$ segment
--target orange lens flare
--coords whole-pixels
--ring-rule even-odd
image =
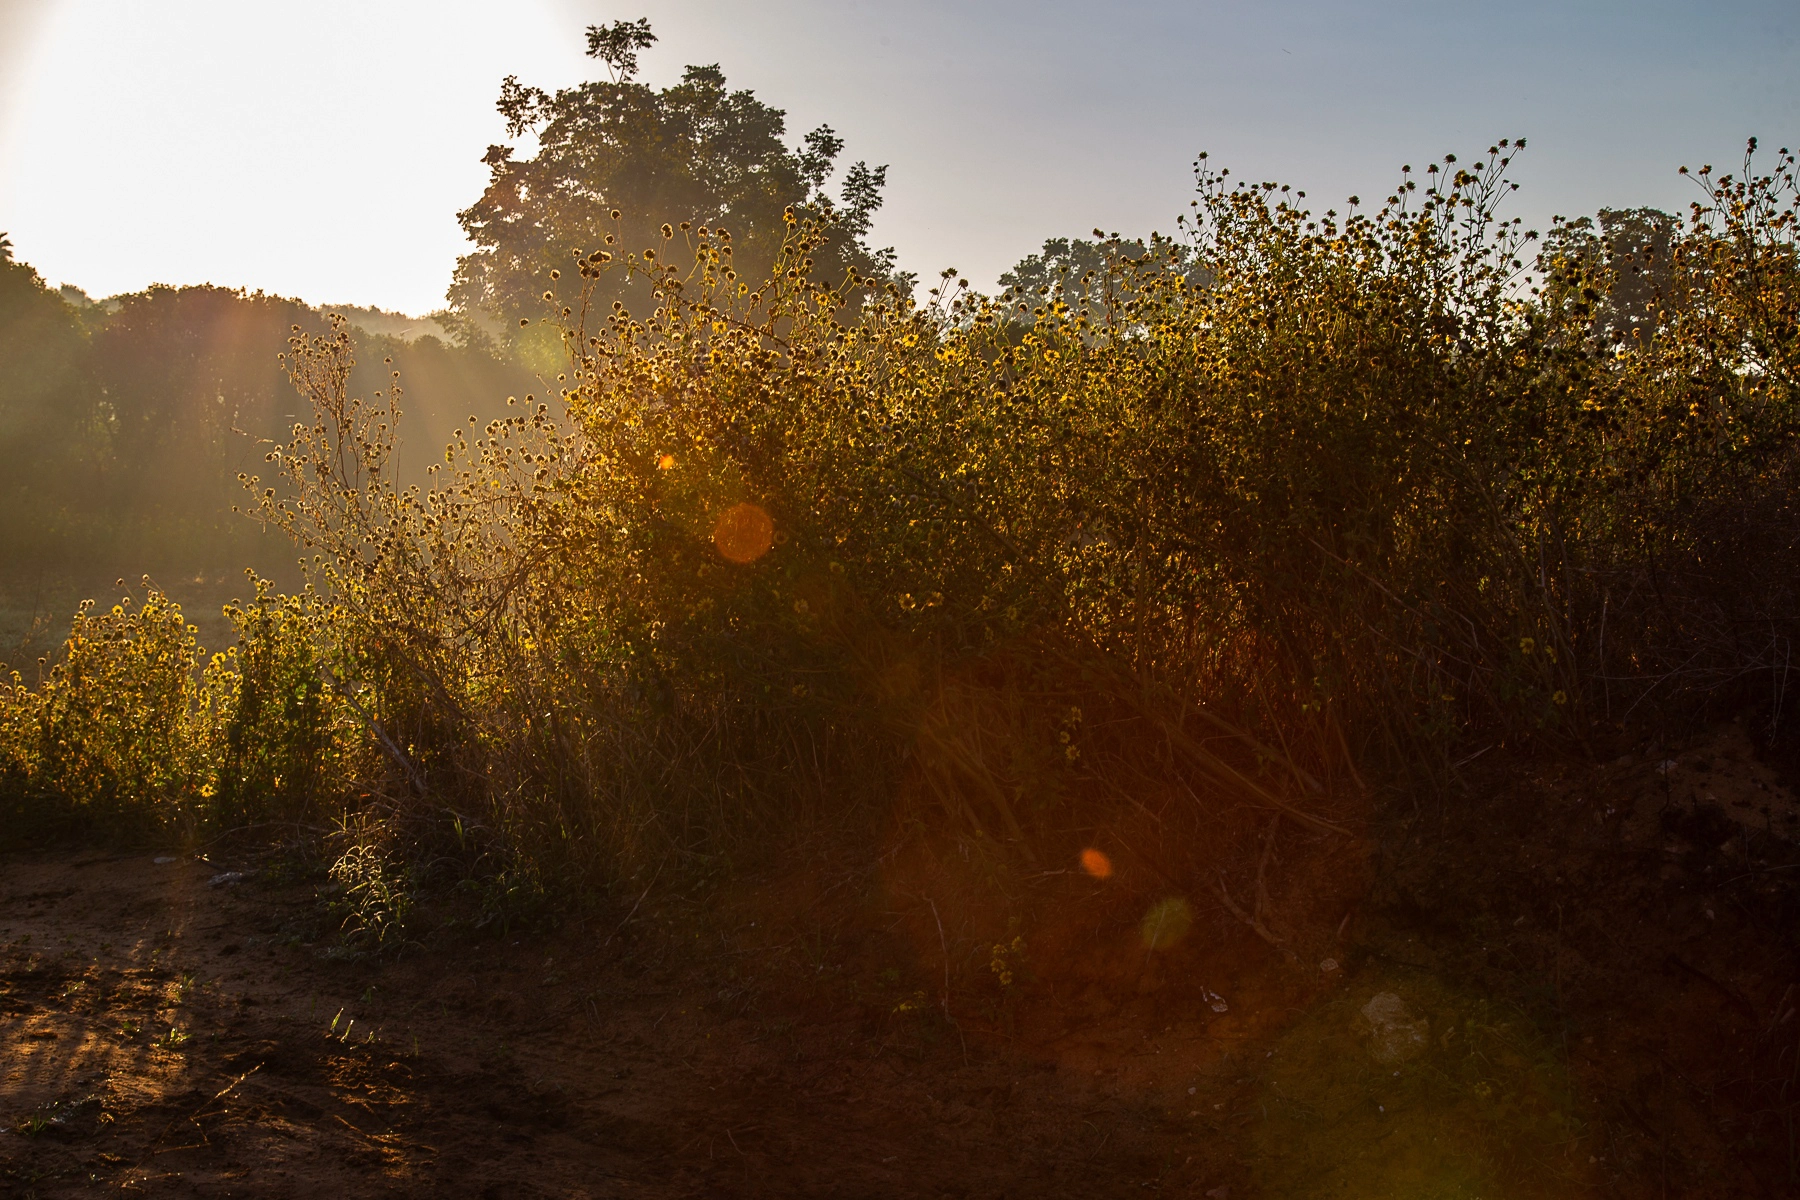
[[[774,524],[772,518],[758,505],[746,502],[727,509],[718,517],[713,534],[713,541],[720,554],[729,561],[740,564],[747,564],[755,561],[770,550],[774,540]]]
[[[1095,879],[1107,879],[1113,874],[1114,868],[1109,856],[1097,849],[1089,847],[1081,852],[1079,859],[1082,870]]]
[[[671,454],[662,454],[658,461],[658,470],[666,470],[672,469],[675,465],[675,457]]]

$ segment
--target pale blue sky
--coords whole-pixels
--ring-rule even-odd
[[[874,234],[925,276],[952,264],[983,285],[1050,235],[1169,229],[1188,201],[1191,159],[1202,148],[1243,176],[1292,182],[1325,204],[1384,192],[1401,163],[1478,152],[1499,136],[1528,136],[1515,212],[1534,223],[1607,205],[1684,206],[1693,194],[1676,167],[1734,161],[1751,133],[1773,146],[1800,142],[1800,2],[1460,3],[1185,2],[750,0],[317,0],[285,5],[232,0],[0,0],[0,227],[47,277],[104,295],[157,282],[210,282],[422,312],[439,306],[461,241],[453,213],[481,192],[483,149],[503,134],[492,104],[504,73],[548,87],[572,83],[597,66],[579,54],[585,24],[647,15],[663,40],[644,56],[644,79],[668,83],[689,63],[721,63],[729,80],[788,110],[792,137],[826,120],[847,139],[847,157],[891,164],[888,200]]]

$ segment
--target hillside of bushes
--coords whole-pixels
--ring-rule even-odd
[[[1439,788],[1456,762],[1493,744],[1591,748],[1632,729],[1709,714],[1742,715],[1765,741],[1787,737],[1791,643],[1798,629],[1800,304],[1795,157],[1751,148],[1738,169],[1698,171],[1695,207],[1680,219],[1640,209],[1530,233],[1505,215],[1511,142],[1407,172],[1382,204],[1321,213],[1290,187],[1235,180],[1203,159],[1176,239],[1095,242],[1090,265],[1063,259],[989,297],[947,272],[922,301],[902,282],[821,268],[839,225],[794,211],[772,272],[739,275],[730,224],[664,226],[650,246],[583,244],[546,272],[547,314],[526,319],[564,348],[559,373],[528,390],[484,365],[495,408],[445,430],[430,467],[397,454],[410,378],[464,351],[399,347],[241,295],[227,303],[287,329],[288,392],[256,391],[265,437],[237,468],[242,499],[308,563],[304,587],[246,582],[231,645],[203,657],[186,616],[160,592],[139,588],[82,609],[63,655],[0,686],[0,825],[24,837],[77,828],[192,840],[247,826],[314,830],[355,907],[354,935],[376,943],[454,890],[493,912],[736,870],[826,828],[975,845],[993,886],[1102,842],[1107,827],[1154,818],[1157,871],[1173,885],[1237,896],[1252,923],[1275,830],[1324,839],[1358,828],[1379,798]],[[181,471],[114,470],[121,445],[151,444],[113,418],[105,382],[80,415],[46,403],[42,420],[86,420],[95,436],[64,469],[179,505]],[[87,335],[171,349],[153,292]],[[32,343],[50,371],[79,369],[79,335],[59,309]],[[180,402],[232,408],[189,387]]]

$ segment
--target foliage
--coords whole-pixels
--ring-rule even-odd
[[[295,417],[293,394],[277,359],[293,327],[324,328],[321,315],[297,301],[218,287],[157,287],[77,309],[47,290],[29,266],[0,263],[0,448],[15,467],[7,476],[0,542],[13,569],[50,560],[190,572],[236,559],[274,570],[288,556],[231,509],[240,498],[235,476],[258,461],[265,445],[285,436]],[[447,345],[428,335],[407,343],[394,336],[367,338],[375,362],[391,357],[405,367],[424,403],[409,415],[407,445],[435,448],[468,411],[490,411],[506,393],[534,386],[531,375],[481,349]],[[386,370],[379,370],[358,386],[379,387]]]
[[[1596,218],[1559,221],[1546,239],[1545,258],[1559,266],[1551,281],[1562,290],[1577,277],[1604,276],[1594,323],[1604,340],[1628,338],[1634,328],[1656,329],[1659,306],[1675,302],[1672,249],[1681,232],[1678,218],[1654,209],[1626,210],[1602,209]]]
[[[346,700],[331,690],[331,674],[325,656],[333,613],[310,593],[276,596],[267,580],[253,578],[254,598],[249,604],[225,609],[238,637],[229,654],[234,673],[227,703],[219,706],[214,797],[205,814],[210,820],[239,825],[272,813],[294,816],[306,813],[354,774],[357,724]]]
[[[60,473],[79,468],[99,416],[92,401],[87,367],[85,330],[76,311],[48,289],[34,269],[13,259],[10,243],[0,236],[0,454],[9,465],[7,479],[0,487],[0,498],[11,508],[27,503],[32,488]]]
[[[1627,447],[1592,439],[1595,396],[1628,387],[1654,404],[1628,357],[1593,350],[1623,326],[1568,281],[1621,253],[1619,237],[1578,269],[1563,239],[1544,256],[1545,288],[1525,291],[1527,232],[1497,216],[1513,145],[1465,168],[1451,158],[1402,183],[1376,213],[1313,214],[1276,185],[1234,185],[1202,164],[1189,244],[1107,242],[1103,268],[1045,293],[978,297],[948,277],[923,308],[893,285],[857,309],[863,281],[813,275],[824,231],[796,217],[768,283],[741,288],[733,233],[699,226],[690,266],[590,249],[568,262],[589,300],[615,294],[609,275],[626,272],[656,301],[651,311],[566,305],[565,425],[545,403],[455,445],[434,488],[384,491],[380,412],[350,403],[339,385],[347,342],[297,348],[322,423],[282,458],[298,500],[283,519],[325,557],[332,592],[359,598],[360,637],[382,648],[387,710],[410,739],[389,756],[419,798],[446,796],[530,861],[566,860],[576,839],[629,868],[647,844],[714,852],[748,824],[786,818],[859,774],[827,775],[806,750],[846,737],[876,749],[856,764],[966,827],[1028,847],[1056,824],[1058,805],[1123,778],[1305,814],[1375,769],[1431,772],[1470,734],[1580,736],[1615,676],[1640,696],[1672,666],[1664,647],[1604,627],[1620,600],[1583,591],[1606,570],[1646,570],[1643,520],[1667,490],[1657,471],[1698,483],[1726,465],[1714,440],[1697,460],[1662,411],[1645,421],[1664,464],[1621,480],[1600,468]],[[1729,222],[1790,184],[1763,176],[1747,200],[1704,206],[1682,238],[1678,264],[1714,263],[1666,325],[1691,380],[1708,372],[1756,394],[1737,407],[1771,423],[1731,461],[1767,475],[1792,460],[1780,360],[1747,368],[1737,347],[1786,346],[1774,335],[1720,336],[1720,325],[1750,318],[1719,249],[1780,279],[1791,267],[1778,212],[1747,232]],[[1631,625],[1695,645],[1702,632],[1673,611],[1651,614],[1643,590]],[[1759,313],[1793,302],[1781,284],[1758,292]],[[1670,548],[1699,554],[1699,526]]]
[[[103,397],[106,426],[104,478],[114,504],[126,507],[152,498],[187,509],[217,506],[220,480],[232,478],[250,439],[233,434],[240,429],[264,436],[281,427],[285,409],[291,408],[285,382],[271,353],[294,320],[315,320],[298,302],[222,288],[157,286],[119,299],[117,308],[93,334],[95,379]]]
[[[10,811],[10,836],[62,826],[163,835],[319,815],[320,803],[355,774],[357,728],[340,700],[328,693],[320,666],[326,613],[312,596],[273,596],[266,581],[255,580],[255,601],[228,609],[237,644],[209,657],[196,643],[196,627],[186,623],[180,607],[147,581],[141,603],[128,596],[104,612],[86,602],[77,613],[59,662],[40,662],[42,677],[34,688],[16,671],[0,687],[0,812]]]
[[[460,428],[423,478],[398,469],[399,377],[360,397],[350,328],[292,329],[286,366],[310,413],[246,480],[262,515],[310,555],[313,591],[241,610],[236,665],[202,670],[157,619],[99,641],[79,622],[67,674],[7,694],[8,789],[17,794],[118,795],[148,767],[124,756],[126,720],[89,704],[55,758],[41,734],[92,678],[164,714],[162,771],[137,792],[172,811],[240,821],[257,806],[331,812],[346,847],[337,875],[374,939],[404,920],[416,888],[448,871],[475,878],[501,908],[578,882],[657,879],[665,863],[718,864],[809,822],[884,811],[904,830],[948,829],[1025,862],[1131,808],[1187,832],[1159,870],[1236,889],[1284,819],[1317,833],[1337,828],[1369,781],[1440,781],[1471,738],[1578,742],[1626,717],[1748,700],[1747,683],[1781,696],[1797,610],[1795,159],[1783,150],[1773,172],[1713,177],[1684,226],[1642,211],[1557,229],[1532,259],[1529,232],[1500,214],[1514,142],[1463,166],[1452,156],[1402,180],[1375,211],[1310,212],[1302,194],[1200,165],[1184,239],[1053,245],[1000,296],[980,296],[948,272],[921,304],[899,283],[823,272],[834,224],[790,210],[766,276],[740,267],[738,230],[695,224],[688,259],[611,252],[598,229],[554,265],[553,328],[566,356],[555,396],[526,395],[493,420]]]
[[[1546,282],[1533,313],[1541,375],[1516,408],[1512,505],[1537,548],[1539,570],[1568,634],[1558,641],[1581,660],[1571,667],[1599,717],[1626,717],[1649,698],[1773,696],[1769,719],[1781,720],[1800,575],[1800,515],[1794,507],[1800,410],[1800,261],[1796,257],[1796,187],[1793,157],[1783,148],[1772,172],[1755,174],[1752,139],[1739,176],[1699,172],[1705,198],[1693,204],[1684,231],[1667,219],[1636,214],[1604,231],[1600,247],[1583,237],[1554,239],[1545,257]]]
[[[458,217],[477,249],[459,261],[449,299],[464,314],[491,314],[513,328],[544,311],[574,302],[577,281],[557,282],[576,250],[622,255],[628,247],[659,247],[678,229],[726,223],[737,237],[740,270],[748,280],[767,275],[785,236],[784,213],[793,207],[832,220],[838,232],[816,265],[822,274],[840,275],[849,267],[868,275],[891,271],[892,252],[873,253],[862,243],[880,201],[886,169],[858,162],[846,169],[838,198],[825,189],[844,143],[828,125],[810,132],[796,151],[784,144],[785,115],[744,90],[730,91],[718,66],[689,66],[678,84],[658,90],[636,81],[637,52],[655,42],[647,21],[589,28],[589,55],[607,64],[612,78],[550,93],[506,77],[498,105],[513,139],[532,134],[537,152],[520,160],[511,146],[490,146],[485,159],[492,176],[483,196]],[[649,297],[629,290],[629,276],[617,272],[599,299],[643,303]],[[548,366],[560,355],[552,334],[543,361]]]
[[[61,661],[51,666],[37,689],[28,688],[16,671],[0,695],[0,774],[13,798],[43,798],[72,815],[97,821],[151,827],[208,798],[215,788],[208,772],[210,744],[221,704],[228,702],[232,674],[225,658],[204,662],[178,606],[152,590],[139,606],[128,598],[101,612],[90,601],[77,613]]]
[[[1097,228],[1093,234],[1100,242],[1079,238],[1047,238],[1039,252],[1025,257],[998,278],[999,285],[1007,291],[1038,306],[1044,298],[1053,297],[1076,308],[1092,294],[1093,303],[1104,303],[1105,292],[1121,283],[1120,268],[1151,253],[1143,239],[1125,241],[1115,234],[1110,240]],[[1157,248],[1164,253],[1184,248],[1165,244]]]
[[[1137,256],[1109,246],[1111,287],[1080,293],[1083,304],[981,298],[947,282],[923,308],[893,285],[857,312],[858,280],[819,282],[809,269],[825,232],[794,217],[775,273],[755,292],[738,287],[733,234],[701,226],[691,267],[589,251],[569,264],[593,297],[622,269],[658,301],[641,319],[617,303],[565,327],[564,423],[542,402],[451,446],[431,488],[403,488],[392,474],[387,399],[350,397],[347,334],[295,340],[294,375],[319,417],[273,459],[285,480],[265,511],[319,557],[322,589],[344,603],[340,643],[361,663],[370,725],[417,824],[447,803],[459,830],[481,828],[504,856],[579,866],[578,842],[610,872],[642,869],[645,851],[718,853],[756,821],[784,823],[819,796],[899,773],[921,810],[1028,847],[1061,819],[1056,799],[1130,776],[1298,813],[1356,777],[1351,743],[1419,750],[1457,679],[1500,722],[1521,719],[1491,682],[1508,671],[1520,593],[1496,593],[1480,617],[1501,629],[1482,658],[1457,661],[1420,609],[1456,597],[1472,562],[1508,569],[1508,546],[1459,522],[1485,499],[1461,452],[1494,402],[1490,372],[1522,325],[1507,299],[1520,236],[1491,220],[1505,157],[1497,147],[1486,174],[1461,171],[1412,210],[1403,191],[1377,216],[1314,220],[1269,188],[1232,188],[1202,172],[1202,222],[1191,250],[1159,240]],[[837,739],[868,748],[829,776],[813,752]],[[1523,718],[1542,723],[1549,688]]]

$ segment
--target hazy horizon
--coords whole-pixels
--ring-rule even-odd
[[[643,56],[643,79],[666,85],[689,63],[720,63],[729,82],[788,112],[788,141],[827,121],[846,139],[845,159],[890,164],[888,195],[870,239],[925,276],[954,265],[982,287],[1048,237],[1170,229],[1188,200],[1191,160],[1201,149],[1239,175],[1293,182],[1324,208],[1351,193],[1384,194],[1402,163],[1480,151],[1498,137],[1527,136],[1513,211],[1532,225],[1609,206],[1683,207],[1694,195],[1678,166],[1734,162],[1751,134],[1774,146],[1800,140],[1800,90],[1792,75],[1800,8],[1761,1],[1722,5],[1470,5],[1452,13],[1417,3],[1221,5],[1142,0],[1098,15],[1072,3],[886,6],[787,0],[747,8],[704,0],[645,0],[632,6],[555,0],[309,6],[307,19],[202,0],[143,7],[112,0],[0,0],[0,228],[53,285],[70,283],[97,297],[163,284],[215,284],[421,315],[438,308],[464,241],[454,213],[478,197],[487,177],[480,155],[505,132],[493,105],[503,75],[552,88],[601,74],[581,53],[585,24],[648,16],[661,41]]]

